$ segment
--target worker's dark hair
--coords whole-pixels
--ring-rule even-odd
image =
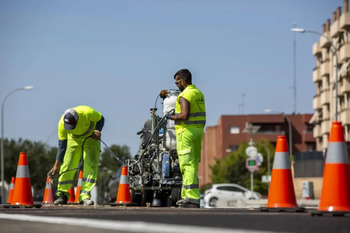
[[[192,83],[192,77],[191,72],[187,69],[182,69],[178,71],[177,72],[174,76],[174,80],[177,75],[179,79],[183,79],[188,83]]]

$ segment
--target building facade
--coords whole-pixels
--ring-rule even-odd
[[[332,22],[329,18],[322,27],[322,34],[318,42],[314,43],[312,51],[315,57],[316,65],[313,71],[313,81],[316,87],[316,92],[313,101],[313,107],[315,114],[312,121],[315,125],[313,134],[316,140],[316,149],[320,151],[326,149],[328,145],[328,137],[332,121],[337,117],[337,121],[341,121],[344,127],[345,135],[345,139],[349,144],[350,140],[350,23],[349,0],[344,0],[343,5],[343,14],[340,6],[332,13]]]
[[[215,159],[219,159],[225,156],[229,153],[237,149],[239,145],[245,142],[249,142],[251,136],[246,130],[248,124],[256,128],[256,132],[252,134],[253,141],[264,138],[270,141],[275,146],[278,135],[286,135],[289,143],[290,141],[290,136],[292,140],[291,147],[293,155],[299,152],[314,151],[316,147],[315,139],[313,137],[313,126],[309,123],[313,114],[295,114],[291,115],[277,114],[264,114],[262,115],[225,115],[221,116],[216,126],[212,126],[206,127],[203,139],[202,146],[201,162],[199,167],[198,176],[200,186],[211,183],[211,171],[210,166],[215,163]]]

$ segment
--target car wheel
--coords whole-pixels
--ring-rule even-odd
[[[218,199],[219,198],[214,197],[210,198],[208,205],[211,207],[217,207],[217,203]]]

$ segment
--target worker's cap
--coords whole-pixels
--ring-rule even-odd
[[[78,119],[78,113],[73,109],[67,109],[64,113],[64,129],[67,130],[73,130],[76,126]]]

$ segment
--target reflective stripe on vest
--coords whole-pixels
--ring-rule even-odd
[[[342,163],[349,164],[349,160],[348,155],[346,144],[345,142],[329,142],[326,160],[325,164],[326,163]]]
[[[190,185],[183,185],[182,188],[187,189],[198,189],[199,188],[199,184],[192,184]]]
[[[82,181],[88,183],[96,183],[96,180],[95,179],[87,178],[83,178]]]
[[[73,184],[74,183],[73,180],[69,180],[65,181],[61,181],[57,183],[60,185],[69,184]]]
[[[277,152],[276,151],[273,165],[273,169],[291,169],[291,166],[289,154],[288,152]]]
[[[189,202],[195,204],[199,204],[200,202],[200,200],[198,199],[194,199],[186,197],[185,200],[187,202]]]
[[[18,165],[16,174],[16,178],[28,178],[30,177],[28,165]]]

